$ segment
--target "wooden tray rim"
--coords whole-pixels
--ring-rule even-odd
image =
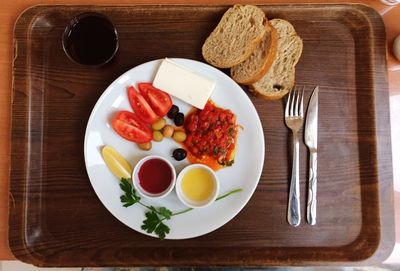
[[[385,205],[390,208],[384,214],[386,221],[392,222],[381,226],[380,231],[382,240],[370,253],[369,257],[357,259],[349,262],[340,262],[332,261],[324,264],[334,265],[349,264],[370,264],[370,262],[382,261],[387,257],[394,247],[394,202],[392,194],[389,198],[381,193],[383,189],[379,189],[380,197],[379,205]],[[124,5],[55,5],[39,4],[28,8],[20,14],[15,23],[14,28],[14,51],[13,74],[12,90],[14,95],[15,86],[14,77],[15,68],[14,63],[17,56],[18,49],[16,45],[16,37],[15,30],[18,24],[26,17],[33,17],[36,13],[44,8],[88,8],[92,7],[97,8],[132,8],[136,7],[151,8],[178,7],[184,8],[203,7],[228,7],[229,5],[221,4],[213,5],[189,3],[187,4],[144,4]],[[376,149],[377,151],[378,176],[386,176],[384,182],[385,186],[393,187],[390,135],[390,124],[384,123],[389,113],[387,111],[385,116],[374,114],[375,122],[378,128]],[[371,19],[367,16],[379,17],[381,21],[380,25],[370,24],[372,34],[385,35],[383,22],[379,14],[374,10],[368,6],[363,4],[334,4],[330,3],[324,4],[292,4],[266,3],[257,5],[262,7],[277,6],[300,9],[307,8],[337,8],[350,7],[356,11],[367,20]],[[389,105],[388,95],[381,95],[388,92],[387,81],[387,75],[385,71],[386,88],[377,90],[378,85],[376,72],[373,76],[375,111],[385,104]],[[10,247],[15,256],[20,260],[40,266],[48,266],[40,260],[40,255],[31,254],[31,256],[26,258],[19,257],[21,251],[15,251],[11,241]],[[295,265],[320,265],[321,261],[310,261],[306,259],[302,261],[287,259],[286,262],[275,260],[266,261],[270,265],[294,264]],[[12,200],[12,171],[13,167],[11,165],[10,170],[10,209],[9,213],[10,223],[14,220],[20,220],[12,214],[19,213],[13,209]],[[250,264],[239,260],[234,263],[236,264],[241,262],[242,266],[265,266],[265,261],[254,261]],[[372,58],[371,63],[382,65],[386,68],[386,59]],[[384,44],[378,40],[379,44],[374,44],[374,54],[377,54],[377,48],[380,48],[382,54],[382,47],[386,49],[386,43]],[[166,262],[161,264],[153,263],[154,266],[172,265],[177,264],[172,262]],[[21,229],[21,240],[29,252],[29,247],[25,242],[23,236],[23,229]],[[232,266],[232,262],[214,265],[221,266],[223,265]],[[196,266],[204,266],[204,262],[197,262]],[[384,246],[386,250],[384,253],[380,253]],[[355,241],[354,245],[363,245]],[[384,165],[379,161],[387,161]],[[9,234],[9,241],[13,237]],[[380,220],[384,220],[381,215]],[[287,252],[291,252],[289,247]],[[27,27],[26,32],[30,31]]]

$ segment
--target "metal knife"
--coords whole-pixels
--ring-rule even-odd
[[[307,111],[306,121],[305,126],[305,142],[309,150],[310,155],[309,164],[309,175],[308,190],[307,213],[307,222],[312,225],[316,225],[316,206],[317,202],[316,198],[317,188],[317,153],[318,131],[318,97],[319,87],[317,86],[313,91],[312,95],[310,99]]]

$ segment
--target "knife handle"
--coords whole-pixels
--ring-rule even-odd
[[[310,152],[310,159],[309,164],[310,162],[309,174],[308,191],[307,212],[307,222],[311,225],[315,225],[316,223],[316,207],[317,201],[316,197],[317,189],[317,152],[313,151],[315,152]]]
[[[300,205],[299,170],[299,140],[297,132],[293,132],[293,151],[292,172],[290,184],[289,197],[287,215],[287,219],[289,224],[295,227],[299,225],[301,220],[300,211]]]

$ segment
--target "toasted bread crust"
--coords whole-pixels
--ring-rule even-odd
[[[246,54],[245,53],[241,59],[239,59],[232,65],[223,68],[230,68],[237,65],[241,63],[251,56],[251,55],[257,47],[258,45],[261,41],[265,33],[266,32],[262,32],[258,37],[251,42],[251,48]],[[267,21],[269,20],[265,19],[265,23],[269,22]]]
[[[265,100],[278,100],[283,98],[289,91],[289,90],[293,88],[295,83],[295,80],[293,79],[289,85],[286,89],[279,92],[275,93],[275,95],[266,95],[256,89],[253,88],[253,85],[249,85],[249,91],[255,96],[261,98]],[[296,78],[295,77],[295,71],[293,71],[293,78]]]
[[[238,76],[234,76],[233,70],[235,67],[231,68],[231,77],[237,82],[243,84],[252,84],[256,82],[262,78],[266,73],[272,65],[276,57],[277,54],[278,38],[277,30],[268,23],[266,27],[270,29],[269,30],[265,35],[269,35],[271,40],[270,41],[270,46],[266,48],[265,49],[265,53],[266,57],[263,64],[259,70],[253,76],[243,80]]]
[[[295,66],[298,62],[303,49],[303,43],[301,38],[297,34],[293,26],[287,21],[280,19],[275,19],[270,21],[273,26],[277,29],[278,35],[278,47],[276,59],[271,67],[262,78],[249,86],[249,88],[259,96],[269,100],[275,100],[284,97],[293,87],[295,83]]]
[[[246,84],[250,84],[254,83],[262,78],[270,68],[272,65],[276,57],[277,53],[277,48],[278,44],[277,39],[277,33],[276,29],[272,27],[271,30],[271,48],[269,51],[266,62],[265,62],[263,67],[258,74],[251,78],[246,82]]]
[[[243,5],[235,5],[235,6],[227,10],[221,19],[221,20],[217,26],[205,41],[202,47],[202,54],[205,60],[212,65],[221,68],[230,68],[244,61],[251,55],[263,38],[265,31],[265,26],[268,22],[262,10],[255,6],[249,5],[241,6]],[[239,23],[235,22],[235,25],[239,25],[247,28],[249,23],[245,20],[250,18],[252,28],[254,25],[253,35],[244,40],[241,40],[242,45],[235,48],[231,44],[235,42],[237,39],[227,40],[232,33],[236,37],[240,37],[241,32],[236,33],[229,30],[229,34],[225,34],[224,28],[233,23],[231,18],[238,14],[244,15]],[[215,52],[223,48],[227,51],[222,53]],[[225,39],[223,44],[216,42],[222,39]],[[250,15],[254,15],[255,19]],[[243,22],[243,26],[239,24]]]

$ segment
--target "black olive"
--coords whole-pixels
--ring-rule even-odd
[[[180,161],[186,158],[187,152],[185,149],[180,148],[173,150],[173,156],[175,160]]]
[[[174,119],[174,122],[176,126],[182,126],[184,123],[184,114],[180,112],[178,113],[177,113]]]
[[[175,105],[174,106],[173,104],[171,108],[167,114],[168,118],[172,119],[176,118],[175,117],[179,111],[179,107]]]

